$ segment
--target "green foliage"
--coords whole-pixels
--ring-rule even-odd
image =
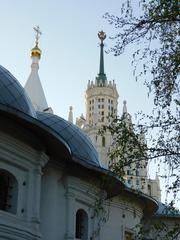
[[[180,5],[179,0],[144,0],[134,1],[128,0],[122,6],[121,13],[117,16],[107,13],[103,16],[114,28],[114,36],[111,37],[113,45],[109,50],[116,56],[123,54],[128,46],[133,46],[134,52],[132,58],[132,63],[134,67],[134,73],[136,80],[143,79],[143,83],[148,87],[148,94],[152,94],[154,98],[154,105],[152,111],[152,115],[146,115],[142,113],[137,113],[138,124],[134,125],[130,121],[126,121],[121,117],[116,117],[109,126],[106,126],[102,129],[101,134],[105,131],[110,131],[113,138],[113,143],[109,153],[112,164],[111,165],[113,171],[117,174],[121,180],[126,172],[124,170],[126,166],[137,166],[133,163],[142,163],[142,167],[150,160],[155,160],[159,168],[167,168],[167,171],[161,176],[167,180],[167,192],[172,192],[175,199],[180,188],[180,90],[180,80],[179,78],[180,68]],[[152,224],[155,234],[153,239],[176,239],[180,236],[179,228],[179,224],[170,229],[164,223]],[[139,239],[152,239],[146,235],[142,235],[142,230],[139,231]],[[147,140],[147,144],[138,137],[143,136]],[[139,6],[134,6],[135,2]],[[175,201],[171,201],[172,206]]]
[[[116,42],[110,50],[116,57],[125,51],[127,47],[133,45],[136,49],[133,55],[134,72],[137,80],[141,75],[148,88],[148,93],[153,93],[154,99],[154,108],[150,116],[140,113],[137,114],[139,120],[137,125],[133,127],[133,131],[125,132],[125,129],[121,122],[121,118],[116,119],[116,125],[112,125],[114,129],[108,126],[108,130],[112,133],[115,142],[110,153],[111,160],[115,157],[121,160],[118,164],[114,165],[116,173],[119,167],[119,175],[123,175],[122,167],[134,161],[145,158],[150,159],[155,159],[159,167],[162,163],[168,165],[168,174],[164,175],[165,178],[171,178],[172,184],[167,184],[168,191],[173,191],[175,198],[180,188],[180,178],[179,174],[180,170],[180,113],[179,109],[180,103],[180,81],[179,77],[180,67],[180,39],[179,35],[180,31],[180,5],[178,0],[139,0],[138,10],[133,5],[133,1],[128,0],[123,4],[120,16],[114,16],[107,12],[104,16],[108,22],[114,26],[116,33],[111,39]],[[136,136],[143,133],[148,141],[148,146],[139,142]],[[133,148],[138,149],[140,156],[135,151],[131,151]]]
[[[135,70],[139,61],[142,62],[141,69],[143,70],[138,73],[135,71],[136,77],[143,76],[143,79],[150,72],[152,76],[151,80],[146,80],[146,83],[149,89],[149,92],[153,92],[155,95],[154,103],[163,107],[171,105],[171,101],[179,102],[177,95],[179,92],[179,81],[178,77],[180,69],[180,40],[179,36],[180,30],[180,8],[178,0],[160,0],[162,1],[154,0],[140,0],[139,2],[138,11],[134,11],[130,0],[127,0],[126,4],[123,4],[121,16],[116,16],[106,13],[104,16],[110,24],[114,25],[117,33],[111,38],[117,42],[110,50],[116,56],[121,55],[130,44],[136,44],[137,48],[133,55],[133,62],[135,66]]]

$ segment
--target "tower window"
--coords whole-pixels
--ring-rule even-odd
[[[103,112],[102,110],[101,115],[104,115],[104,111]]]
[[[102,98],[101,101],[104,102],[104,98]]]
[[[88,238],[88,216],[86,212],[82,209],[79,209],[76,214],[76,239],[78,239],[87,240]]]
[[[139,180],[137,178],[136,183],[136,185],[139,185]]]
[[[5,170],[0,169],[0,210],[16,214],[17,206],[18,188],[18,184],[16,179],[12,174]]]
[[[102,145],[104,148],[106,144],[105,140],[106,142],[104,135],[102,138]]]

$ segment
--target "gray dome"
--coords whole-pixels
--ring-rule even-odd
[[[36,113],[29,98],[26,93],[24,89],[10,72],[0,65],[0,104],[6,105],[6,106],[14,108],[20,111],[33,117],[36,117]]]
[[[71,150],[72,156],[74,158],[78,160],[78,161],[82,161],[86,163],[100,167],[100,164],[98,158],[97,152],[91,141],[87,135],[78,127],[71,123],[57,116],[50,113],[36,112],[37,116],[39,120],[48,126],[56,132],[69,146]]]

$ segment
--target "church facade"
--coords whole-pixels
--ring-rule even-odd
[[[31,50],[32,68],[30,75],[24,89],[16,78],[6,69],[0,65],[0,192],[0,239],[5,240],[61,240],[65,239],[72,240],[107,240],[111,239],[118,240],[129,240],[134,239],[138,231],[138,226],[147,226],[149,218],[157,219],[163,217],[171,223],[175,221],[171,214],[163,214],[164,206],[160,209],[157,201],[150,196],[128,186],[115,177],[107,168],[103,168],[96,149],[84,130],[54,114],[52,109],[48,107],[38,75],[39,62],[42,52],[39,48],[37,35],[35,48]],[[92,139],[95,134],[94,121],[98,126],[99,116],[91,110],[86,117],[93,128],[86,131]],[[92,96],[90,83],[87,93],[88,109],[97,107],[98,99],[101,89],[97,89],[97,96]],[[106,87],[112,94],[111,98],[113,110],[117,111],[117,91],[114,83],[108,83]],[[101,104],[109,98],[101,96]],[[38,90],[38,94],[33,92],[30,86]],[[101,44],[101,60],[103,53],[103,48]],[[100,116],[103,121],[103,115],[101,110]],[[105,146],[109,141],[105,138]],[[177,214],[176,221],[180,220]],[[94,88],[100,88],[99,84]],[[103,74],[103,64],[101,69]],[[102,148],[104,143],[102,139]]]

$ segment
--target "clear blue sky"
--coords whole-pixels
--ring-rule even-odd
[[[108,38],[113,29],[102,16],[107,11],[117,14],[120,12],[122,0],[110,0],[97,1],[71,0],[67,1],[63,0],[33,0],[29,1],[15,0],[6,0],[1,3],[1,13],[0,17],[1,33],[1,43],[0,47],[1,55],[1,64],[12,72],[22,85],[24,85],[30,72],[30,66],[31,62],[30,55],[30,51],[34,44],[34,36],[33,27],[39,24],[42,34],[40,41],[40,47],[42,51],[39,74],[46,96],[49,105],[54,109],[55,113],[67,119],[69,105],[72,105],[74,109],[74,117],[78,116],[83,112],[85,112],[84,95],[86,88],[88,79],[94,80],[99,68],[99,52],[97,32],[103,30],[107,33],[106,48],[110,47],[112,43]],[[139,110],[147,108],[149,104],[146,91],[141,83],[136,83],[132,75],[131,56],[131,52],[127,51],[122,57],[115,57],[111,54],[105,55],[105,70],[109,80],[115,79],[119,93],[119,111],[121,112],[123,99],[126,99],[128,103],[128,109],[131,114]]]
[[[39,74],[45,93],[48,105],[52,107],[55,113],[60,116],[67,119],[69,106],[73,105],[74,113],[74,119],[82,114],[80,113],[85,113],[85,103],[84,96],[88,80],[94,80],[99,68],[99,49],[98,44],[99,40],[97,36],[98,31],[103,30],[107,33],[106,48],[111,47],[112,43],[108,38],[113,31],[113,29],[103,17],[103,13],[109,12],[115,14],[119,14],[121,9],[122,0],[99,0],[94,1],[74,0],[33,0],[29,1],[17,0],[7,0],[1,2],[0,26],[1,32],[0,51],[1,60],[0,64],[8,69],[20,82],[23,87],[30,73],[31,58],[30,60],[30,51],[34,46],[35,37],[33,27],[39,24],[42,34],[40,41],[40,47],[42,51],[42,57],[40,61],[40,67]],[[115,57],[111,54],[105,55],[105,71],[109,80],[115,79],[119,95],[119,113],[121,113],[123,100],[126,99],[128,104],[128,111],[133,115],[138,111],[142,110],[147,113],[153,103],[147,96],[147,91],[142,82],[135,82],[133,75],[133,67],[131,66],[132,56],[130,48],[121,57]],[[151,169],[151,172],[157,172]]]

